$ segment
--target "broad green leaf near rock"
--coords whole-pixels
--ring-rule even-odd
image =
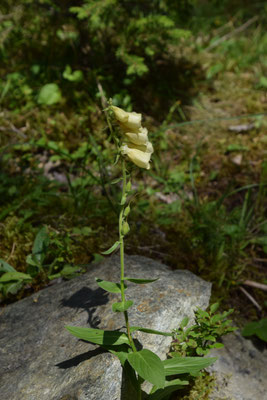
[[[149,397],[148,395],[148,400],[160,400],[167,399],[170,394],[177,390],[182,389],[187,385],[189,384],[189,382],[185,380],[175,379],[171,381],[165,381],[165,385],[164,389],[158,389],[154,386],[151,391]]]
[[[128,356],[128,360],[130,364],[134,369],[141,377],[154,385],[158,388],[164,388],[165,382],[165,374],[163,364],[159,357],[154,353],[146,349],[136,352],[130,353]]]
[[[113,303],[112,308],[113,311],[116,312],[122,312],[126,311],[133,305],[133,301],[129,300],[124,302],[119,302]]]
[[[130,329],[130,331],[131,333],[137,331],[143,332],[146,333],[159,335],[164,336],[173,336],[173,333],[169,332],[164,332],[147,328],[140,327],[136,326],[132,326]]]
[[[124,280],[130,281],[130,282],[138,284],[142,284],[151,283],[156,281],[160,278],[150,279],[135,278],[125,277]]]
[[[114,331],[107,331],[99,329],[88,328],[84,328],[71,326],[64,327],[73,335],[80,339],[101,345],[114,345],[129,344],[129,340],[126,334],[122,332]]]
[[[176,357],[174,358],[168,359],[163,361],[166,376],[183,374],[186,373],[194,374],[214,363],[217,359],[217,358],[187,357]]]
[[[112,293],[121,293],[121,284],[103,280],[99,278],[95,278],[97,283],[99,286],[100,287],[106,291]]]

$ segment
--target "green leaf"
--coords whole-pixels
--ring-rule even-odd
[[[123,312],[130,308],[133,304],[133,301],[129,300],[124,302],[119,302],[113,303],[112,308],[113,312]]]
[[[217,310],[219,307],[219,303],[215,303],[210,306],[210,311],[212,314],[217,311]]]
[[[71,66],[67,65],[63,73],[63,77],[67,80],[73,82],[79,82],[83,80],[83,72],[81,70],[77,70],[72,72]]]
[[[147,328],[140,327],[136,326],[133,326],[129,328],[131,333],[135,331],[146,332],[144,333],[155,334],[165,336],[172,336],[174,335],[170,332],[164,332]]]
[[[126,344],[130,345],[129,340],[126,334],[122,332],[114,331],[107,331],[99,329],[87,328],[68,326],[64,326],[71,334],[80,339],[101,345],[117,345]]]
[[[103,280],[99,278],[95,278],[97,283],[100,287],[108,292],[115,293],[121,293],[121,284]],[[127,288],[126,285],[125,288]]]
[[[242,331],[242,335],[245,336],[257,335],[260,339],[266,342],[267,342],[267,318],[264,318],[259,321],[253,322],[247,324]]]
[[[179,379],[175,379],[170,381],[165,381],[165,385],[164,389],[158,389],[154,386],[151,391],[149,397],[148,395],[148,400],[160,400],[167,399],[170,394],[177,390],[181,389],[185,386],[183,385],[187,385],[190,383],[187,381],[183,381]]]
[[[33,255],[33,259],[37,260],[40,264],[43,261],[45,254],[43,254],[46,250],[49,244],[50,239],[48,234],[47,231],[46,227],[42,227],[38,232],[35,238],[33,245],[32,253]]]
[[[21,281],[15,281],[4,285],[4,287],[3,291],[4,295],[11,294],[16,294],[23,286],[23,282]]]
[[[146,349],[136,352],[130,353],[128,356],[128,360],[130,364],[134,369],[141,377],[154,385],[158,388],[164,388],[165,382],[165,374],[163,364],[159,357],[154,353]]]
[[[0,260],[0,272],[16,272],[16,270],[10,265],[5,261],[1,259]]]
[[[189,357],[175,357],[175,358],[164,360],[163,363],[165,370],[166,376],[181,374],[188,373],[196,373],[214,363],[217,359],[218,358],[211,358]]]
[[[182,328],[186,327],[189,321],[189,319],[190,318],[186,317],[181,321],[180,328]]]
[[[150,279],[139,279],[135,278],[125,277],[124,280],[126,280],[136,284],[144,284],[153,282],[158,280],[160,278]]]
[[[111,254],[113,252],[117,249],[120,244],[119,240],[118,242],[117,240],[109,249],[103,252],[101,252],[102,254],[107,255]]]
[[[49,83],[49,84],[44,85],[39,92],[37,100],[39,104],[44,105],[53,105],[61,101],[62,97],[61,95],[61,91],[57,84],[53,83]]]
[[[222,343],[217,342],[219,343],[215,343],[211,345],[210,344],[210,348],[218,348],[216,349],[224,348],[224,344]]]
[[[7,272],[3,274],[0,278],[0,282],[18,281],[27,280],[32,280],[32,277],[29,275],[21,272],[13,271],[11,272]]]

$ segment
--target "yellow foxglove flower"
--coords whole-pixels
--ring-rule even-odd
[[[132,162],[136,165],[141,168],[150,169],[150,165],[149,163],[151,155],[151,153],[147,152],[134,148],[129,148],[127,144],[125,144],[121,147],[121,151],[123,155],[127,155]]]
[[[119,122],[122,129],[125,132],[129,131],[136,132],[141,128],[141,122],[142,116],[140,113],[132,112],[127,112],[120,108],[115,106],[110,106],[113,111],[118,122]]]
[[[128,147],[132,149],[136,149],[146,153],[148,153],[152,154],[154,150],[151,142],[147,141],[147,143],[141,145],[137,145],[130,142],[125,143]]]
[[[142,145],[147,143],[148,141],[148,132],[146,128],[140,128],[138,132],[138,133],[129,132],[125,132],[125,134],[128,140],[132,143],[138,145]]]

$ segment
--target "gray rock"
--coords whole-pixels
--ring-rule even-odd
[[[3,309],[0,316],[0,376],[1,398],[15,400],[117,400],[121,398],[121,381],[122,371],[118,360],[112,354],[103,352],[95,345],[78,340],[64,329],[65,325],[83,326],[113,330],[124,326],[123,314],[119,313],[115,314],[111,312],[111,303],[121,300],[118,295],[108,294],[98,287],[95,281],[96,276],[106,280],[119,280],[119,257],[114,256],[97,265],[93,265],[89,272],[73,280],[49,287],[33,295]],[[149,278],[159,277],[159,281],[146,285],[137,285],[129,283],[126,298],[134,300],[134,306],[129,311],[130,324],[168,331],[177,327],[184,316],[193,317],[193,309],[197,306],[204,308],[208,307],[211,285],[187,271],[172,271],[164,265],[143,257],[133,256],[126,258],[126,276]],[[139,333],[135,336],[145,347],[154,351],[164,360],[172,338]],[[128,393],[128,398],[133,400],[133,396]]]
[[[257,342],[262,348],[258,349],[250,339],[245,339],[238,331],[233,334],[229,334],[223,338],[224,348],[217,350],[212,350],[209,356],[218,356],[218,360],[209,369],[216,376],[216,387],[209,400],[260,400],[267,399],[267,370],[266,366],[267,356],[267,351],[263,343]]]

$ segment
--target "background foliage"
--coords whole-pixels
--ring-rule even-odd
[[[214,298],[222,298],[231,306],[242,309],[242,317],[257,319],[266,311],[261,289],[248,288],[260,307],[256,308],[239,289],[247,279],[266,284],[267,225],[265,214],[267,171],[264,158],[266,119],[266,59],[267,35],[263,27],[266,22],[266,6],[264,2],[184,0],[129,1],[107,0],[62,1],[50,0],[2,0],[0,7],[0,168],[0,259],[0,287],[5,301],[12,301],[42,287],[55,279],[67,279],[89,268],[89,262],[99,260],[103,244],[112,244],[116,235],[116,215],[120,182],[111,184],[118,176],[118,168],[109,166],[114,154],[103,117],[103,95],[113,100],[113,104],[145,114],[145,122],[155,149],[152,170],[145,176],[136,170],[135,177],[137,195],[132,199],[136,205],[132,221],[132,238],[126,245],[127,252],[158,258],[175,268],[187,268],[214,282]],[[34,260],[34,243],[40,239],[40,232],[46,232],[48,246],[42,247],[42,262]],[[14,276],[12,268],[23,275]]]

